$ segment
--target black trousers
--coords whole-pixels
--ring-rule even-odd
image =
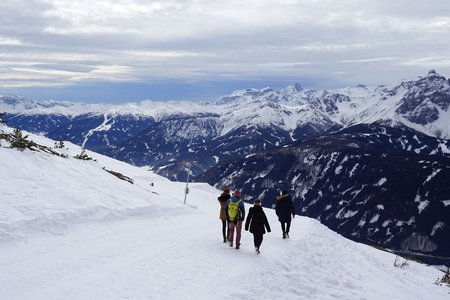
[[[290,229],[291,221],[287,222],[281,222],[281,226],[283,234],[285,233],[289,233]]]
[[[226,220],[222,220],[222,232],[224,240],[227,239],[228,239],[228,231],[229,233],[228,226],[228,222]]]
[[[257,234],[253,233],[254,239],[254,246],[257,248],[259,248],[262,243],[263,239],[263,234]]]

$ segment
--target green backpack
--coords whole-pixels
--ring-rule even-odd
[[[240,221],[241,217],[241,213],[239,207],[241,200],[234,202],[230,200],[230,201],[228,205],[228,216],[231,222],[232,221]]]

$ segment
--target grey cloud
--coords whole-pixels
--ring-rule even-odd
[[[14,0],[10,1],[0,1],[0,36],[10,36],[16,38],[24,39],[33,34],[40,32],[45,29],[46,26],[57,20],[56,18],[48,17],[45,12],[52,6],[45,2],[37,0]]]
[[[450,26],[450,20],[446,24],[450,9],[450,2],[434,0],[428,1],[358,1],[354,0],[288,1],[284,2],[274,1],[249,2],[235,1],[163,1],[125,0],[120,2],[110,1],[72,1],[71,7],[65,6],[68,1],[30,1],[14,0],[0,3],[0,39],[20,40],[22,44],[0,45],[0,73],[14,68],[19,79],[16,85],[40,82],[62,85],[78,81],[115,80],[153,80],[168,78],[191,81],[232,78],[236,80],[268,79],[313,82],[317,85],[352,85],[358,83],[376,84],[425,73],[428,68],[436,68],[440,73],[450,72],[449,59],[423,59],[427,58],[447,57],[450,47],[447,37]],[[13,79],[0,78],[0,87],[10,85]],[[25,66],[36,71],[36,78],[32,78],[30,71],[20,71]],[[90,9],[77,15],[71,9]],[[123,7],[129,7],[129,11],[119,12]]]
[[[447,1],[437,0],[417,1],[401,0],[394,1],[365,1],[364,5],[370,13],[378,15],[389,16],[399,18],[430,19],[428,18],[447,17],[450,15],[450,2]]]

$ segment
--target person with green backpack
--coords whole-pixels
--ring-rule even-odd
[[[227,200],[225,210],[227,219],[229,223],[229,233],[228,238],[230,247],[233,247],[234,232],[236,228],[236,249],[240,248],[241,233],[242,227],[242,223],[245,218],[245,209],[243,201],[241,201],[241,194],[239,190],[236,190],[232,198]]]

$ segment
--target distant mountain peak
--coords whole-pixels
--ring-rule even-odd
[[[428,80],[432,80],[432,81],[436,80],[441,81],[446,81],[446,78],[443,76],[439,74],[434,70],[430,70],[427,75],[425,79]]]
[[[295,83],[294,87],[295,91],[300,92],[303,88],[301,84],[299,83]]]
[[[434,70],[430,70],[427,76],[416,81],[404,95],[401,100],[396,112],[400,114],[410,122],[424,126],[429,126],[441,118],[441,111],[447,111],[450,104],[450,86],[446,78],[440,75]],[[432,135],[440,135],[433,132],[432,130]],[[447,132],[444,136],[448,136]]]

